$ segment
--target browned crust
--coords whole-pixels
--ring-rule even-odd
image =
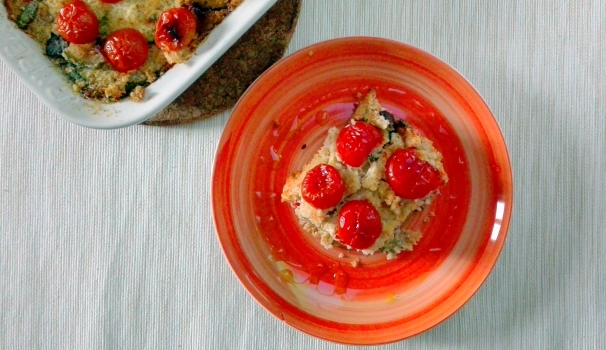
[[[144,124],[158,126],[172,125],[195,122],[215,115],[233,107],[240,97],[255,79],[283,56],[296,27],[297,20],[301,5],[301,0],[279,0],[249,31],[212,66],[187,90],[169,106]]]
[[[21,13],[27,4],[24,0],[3,0],[4,4],[7,10],[7,14],[9,19],[13,21],[16,21],[18,17]]]

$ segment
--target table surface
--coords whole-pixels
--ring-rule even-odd
[[[92,130],[73,125],[55,116],[4,64],[0,64],[0,349],[342,349],[348,347],[312,338],[275,319],[247,294],[230,270],[217,241],[210,208],[210,180],[215,149],[230,112],[191,125],[164,127],[137,126],[111,131]],[[497,265],[477,294],[459,311],[434,329],[404,341],[383,346],[387,349],[485,349],[489,348],[538,349],[606,349],[606,338],[606,188],[606,2],[601,0],[557,1],[496,1],[304,0],[298,27],[287,54],[326,39],[356,35],[387,37],[418,46],[452,65],[476,87],[493,111],[508,144],[514,177],[514,208],[508,238]]]

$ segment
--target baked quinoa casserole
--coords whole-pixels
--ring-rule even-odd
[[[443,168],[441,153],[436,150],[430,141],[417,131],[382,108],[377,100],[375,91],[371,90],[360,102],[344,129],[331,128],[321,148],[301,171],[291,174],[287,179],[280,199],[291,204],[303,228],[320,239],[322,245],[327,249],[340,245],[369,255],[379,251],[385,253],[388,259],[395,258],[401,251],[412,250],[414,245],[421,239],[421,232],[406,230],[403,225],[410,214],[426,207],[439,192],[439,188],[449,180]]]
[[[43,51],[71,82],[74,90],[87,98],[109,102],[117,101],[127,96],[138,102],[144,98],[144,88],[157,79],[173,65],[187,60],[215,26],[219,24],[242,0],[10,0],[4,0],[9,18],[21,29],[42,46]]]

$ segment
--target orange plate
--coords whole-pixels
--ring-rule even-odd
[[[260,77],[241,98],[227,124],[217,149],[212,182],[213,215],[222,249],[236,276],[252,296],[271,313],[297,329],[317,337],[341,343],[360,344],[378,344],[401,340],[429,329],[453,314],[476,292],[495,264],[506,236],[512,205],[512,182],[510,164],[504,139],[490,110],[472,86],[452,68],[432,55],[409,45],[380,38],[352,37],[323,42],[304,49],[280,61]],[[412,252],[402,252],[396,260],[387,261],[381,252],[368,257],[338,248],[326,250],[312,237],[301,229],[292,209],[279,201],[286,175],[301,168],[321,146],[329,127],[344,126],[356,103],[370,88],[374,88],[383,107],[416,128],[431,140],[444,157],[444,165],[450,180],[430,207],[407,220],[408,228],[422,231],[424,236]],[[356,259],[361,261],[356,268],[350,263]]]

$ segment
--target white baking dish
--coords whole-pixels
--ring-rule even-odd
[[[19,29],[7,17],[6,9],[0,0],[0,57],[47,106],[61,117],[79,125],[92,128],[109,129],[124,127],[140,123],[152,117],[177,97],[205,71],[259,19],[277,0],[245,0],[210,33],[206,40],[199,46],[194,56],[186,62],[173,67],[154,83],[147,87],[145,101],[137,102],[126,100],[109,104],[85,99],[71,90],[71,84],[43,53],[42,48]]]

